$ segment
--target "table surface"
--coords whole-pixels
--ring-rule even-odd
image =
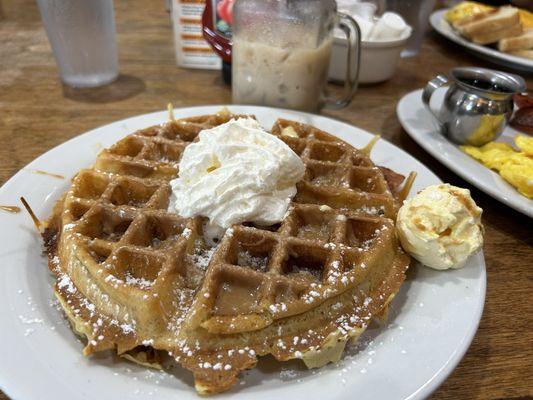
[[[83,132],[123,118],[163,109],[169,101],[176,107],[212,104],[226,104],[231,102],[230,88],[223,84],[218,71],[187,70],[178,68],[175,63],[171,27],[163,1],[115,0],[121,75],[115,83],[103,88],[88,90],[73,90],[62,86],[57,79],[57,69],[34,0],[0,0],[0,144],[0,185],[33,159],[55,146]],[[493,66],[431,32],[425,39],[420,56],[401,60],[395,77],[386,83],[360,88],[350,106],[340,111],[323,111],[324,115],[338,119],[376,133],[407,151],[435,172],[443,181],[470,189],[475,200],[484,210],[485,244],[488,284],[485,308],[478,332],[468,352],[458,367],[431,398],[438,399],[515,399],[533,396],[532,370],[533,362],[532,297],[533,266],[532,221],[481,192],[448,170],[424,151],[402,130],[395,113],[396,104],[404,94],[421,87],[436,74],[461,65]],[[529,87],[533,87],[533,75],[526,76]],[[0,400],[8,399],[0,391]]]

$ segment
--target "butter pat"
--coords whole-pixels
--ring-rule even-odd
[[[482,209],[477,206],[471,197],[469,190],[460,188],[447,184],[428,186],[411,199],[405,202],[398,212],[397,223],[397,232],[403,248],[417,260],[429,267],[440,270],[463,267],[471,255],[480,250],[483,244],[483,228],[481,222]]]
[[[235,224],[246,222],[252,222],[263,225],[269,225],[280,222],[284,218],[290,203],[296,192],[296,183],[303,178],[305,167],[300,158],[281,140],[262,129],[256,120],[249,118],[241,118],[213,128],[200,132],[198,141],[186,147],[179,165],[179,177],[171,181],[172,194],[169,209],[184,217],[203,216],[209,218],[211,228],[226,229]]]
[[[298,138],[299,136],[298,134],[292,126],[288,126],[284,128],[283,128],[281,132],[282,135],[291,137]]]

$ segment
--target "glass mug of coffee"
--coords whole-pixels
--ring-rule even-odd
[[[255,104],[314,112],[324,106],[332,108],[341,108],[349,104],[356,90],[359,70],[360,32],[356,22],[349,16],[337,12],[335,0],[237,0],[234,5],[233,12],[232,82],[233,102],[237,104]],[[333,39],[333,33],[337,26],[345,33],[348,40],[348,65],[343,97],[338,99],[328,98],[325,93]]]

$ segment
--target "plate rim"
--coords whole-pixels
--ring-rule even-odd
[[[465,339],[464,344],[458,352],[454,353],[454,356],[435,374],[433,378],[429,381],[416,392],[406,399],[407,400],[426,399],[439,388],[458,366],[469,349],[477,333],[484,309],[486,297],[486,285],[487,281],[486,270],[486,265],[483,250],[478,254],[482,255],[481,259],[483,273],[481,278],[481,296],[483,299],[478,305],[476,312],[476,319],[474,322],[475,329],[471,330]],[[434,384],[430,385],[433,381],[435,380]]]
[[[530,200],[532,207],[528,208],[527,205],[523,205],[518,202],[518,199],[526,198],[519,193],[516,189],[512,188],[516,193],[511,197],[505,197],[501,196],[496,188],[486,183],[481,180],[477,180],[474,176],[464,169],[460,168],[449,159],[443,156],[435,149],[431,146],[431,142],[420,140],[417,135],[411,132],[410,124],[406,120],[406,116],[403,111],[404,104],[406,104],[410,97],[415,97],[420,100],[423,89],[417,89],[404,95],[397,104],[396,109],[396,115],[402,127],[412,139],[434,158],[454,173],[461,177],[466,181],[496,200],[528,217],[533,218],[533,200]],[[492,170],[488,169],[492,176],[504,183],[509,185],[501,176]],[[449,143],[456,153],[463,155],[453,144]],[[427,115],[430,116],[429,112]]]
[[[529,72],[533,72],[533,60],[528,59],[507,54],[491,48],[470,42],[455,33],[447,21],[443,20],[443,16],[450,8],[445,8],[434,11],[430,16],[429,20],[432,27],[442,36],[461,46],[485,56],[495,57],[500,61],[511,63],[515,67]],[[440,26],[443,22],[447,24],[450,29],[449,31]]]
[[[479,297],[476,299],[478,303],[473,315],[475,316],[460,344],[460,348],[456,347],[456,351],[450,356],[445,364],[428,381],[405,399],[420,399],[425,398],[438,389],[458,365],[468,350],[477,332],[483,313],[486,295],[486,265],[483,250],[476,255],[478,259],[481,273],[479,277]],[[51,152],[63,146],[69,146],[82,136],[86,137],[108,126],[121,124],[134,119],[143,119],[166,112],[162,110],[131,116],[102,125],[81,133],[51,148],[31,161],[19,170],[0,187],[0,196],[4,195],[5,189],[22,177],[23,170],[29,168],[44,158]],[[297,117],[317,118],[321,120],[327,120],[367,134],[372,135],[372,133],[349,123],[329,116],[308,113],[285,109],[280,109],[269,107],[231,104],[221,105],[214,104],[185,107],[178,107],[173,110],[178,113],[182,110],[204,110],[225,107],[234,108],[248,107],[256,109],[260,108],[268,112],[281,112],[290,113]],[[0,376],[0,388],[8,397],[18,400],[21,393],[15,385],[11,385]],[[439,181],[443,182],[435,173],[420,161],[403,149],[385,139],[382,140],[401,154],[407,155],[417,164],[423,167]],[[128,132],[124,136],[132,133]]]

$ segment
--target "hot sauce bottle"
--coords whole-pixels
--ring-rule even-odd
[[[212,46],[215,51],[223,60],[222,69],[223,79],[227,84],[231,84],[231,60],[232,38],[232,27],[233,17],[232,12],[234,0],[206,0],[206,6],[202,15],[203,35],[206,41]]]

